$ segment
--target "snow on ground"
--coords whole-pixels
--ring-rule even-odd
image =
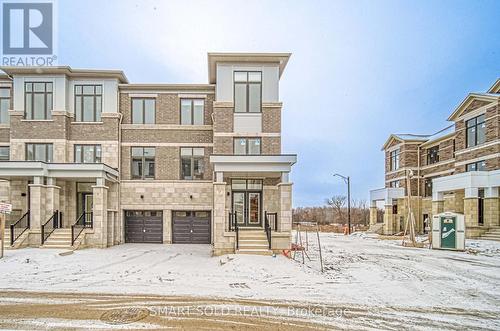
[[[383,240],[363,233],[346,236],[330,233],[320,233],[325,272],[320,272],[316,235],[309,234],[309,245],[308,254],[312,261],[306,258],[303,266],[301,255],[297,253],[295,262],[281,255],[275,256],[228,255],[220,257],[212,257],[210,245],[166,245],[126,244],[104,249],[89,249],[79,250],[70,255],[60,257],[61,250],[40,249],[30,248],[6,251],[4,259],[0,260],[0,290],[48,291],[176,295],[310,302],[322,304],[393,308],[407,314],[440,309],[453,310],[469,319],[479,318],[480,314],[488,321],[479,326],[500,326],[500,243],[482,240],[467,241],[467,252],[444,251],[401,247],[401,241]]]

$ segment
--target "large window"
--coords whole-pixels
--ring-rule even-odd
[[[101,121],[102,103],[102,85],[75,85],[75,115],[76,121],[81,122],[97,122]]]
[[[424,195],[425,197],[429,197],[432,196],[432,178],[427,178],[426,180],[425,178],[424,189]]]
[[[400,186],[400,181],[398,180],[394,181],[392,181],[388,184],[390,184],[390,188],[399,188]]]
[[[234,138],[234,154],[237,155],[260,155],[261,153],[261,139],[259,138]]]
[[[204,125],[204,99],[181,99],[181,125]]]
[[[428,149],[427,150],[427,163],[428,165],[433,164],[439,162],[439,146],[434,146]]]
[[[485,116],[484,114],[466,121],[466,137],[467,147],[471,147],[482,144],[486,141],[486,134]]]
[[[155,124],[155,106],[156,100],[153,98],[132,98],[132,124]]]
[[[25,118],[31,120],[44,120],[51,119],[51,113],[53,106],[53,84],[50,82],[25,82]]]
[[[53,162],[53,145],[44,143],[30,143],[26,145],[26,161],[36,161]]]
[[[390,171],[394,171],[399,169],[400,163],[400,149],[396,149],[396,150],[390,152]]]
[[[477,161],[479,162],[470,163],[466,165],[466,170],[467,172],[476,171],[485,171],[486,169],[486,161]]]
[[[204,148],[180,148],[181,164],[181,179],[188,180],[198,180],[203,179],[204,173]]]
[[[8,111],[10,107],[10,88],[0,88],[0,123],[5,124],[5,123],[9,123],[9,116]]]
[[[155,148],[135,147],[131,147],[132,167],[132,178],[137,179],[155,178]]]
[[[9,146],[1,146],[0,149],[0,161],[8,161],[9,159],[10,150]]]
[[[74,156],[74,163],[101,163],[101,145],[75,145]]]
[[[262,180],[260,179],[232,179],[231,184],[231,185],[232,190],[262,190],[263,184]]]
[[[261,112],[262,77],[262,73],[258,72],[234,71],[234,106],[235,112],[243,113],[248,112],[253,113],[257,113]]]

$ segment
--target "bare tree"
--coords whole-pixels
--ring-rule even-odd
[[[326,203],[334,209],[337,213],[341,222],[344,222],[344,218],[343,215],[342,210],[345,205],[347,200],[346,196],[342,195],[335,195],[330,198],[326,199]]]

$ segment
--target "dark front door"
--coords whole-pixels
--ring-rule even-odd
[[[126,211],[125,216],[125,243],[163,243],[163,232],[162,211]]]
[[[211,223],[210,212],[206,211],[174,211],[172,219],[172,242],[176,244],[207,244],[211,243],[211,230],[210,225]]]
[[[242,226],[261,226],[261,212],[262,194],[261,192],[243,191],[232,191],[232,207],[233,213],[235,213],[238,224]]]

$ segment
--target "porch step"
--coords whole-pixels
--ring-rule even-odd
[[[238,249],[237,251],[236,249],[236,254],[242,254],[259,255],[272,255],[273,252],[271,250],[265,249]]]
[[[41,247],[44,248],[63,248],[70,249],[72,248],[71,243],[71,228],[67,229],[68,228],[63,228],[61,229],[55,229],[52,233],[47,239]]]

